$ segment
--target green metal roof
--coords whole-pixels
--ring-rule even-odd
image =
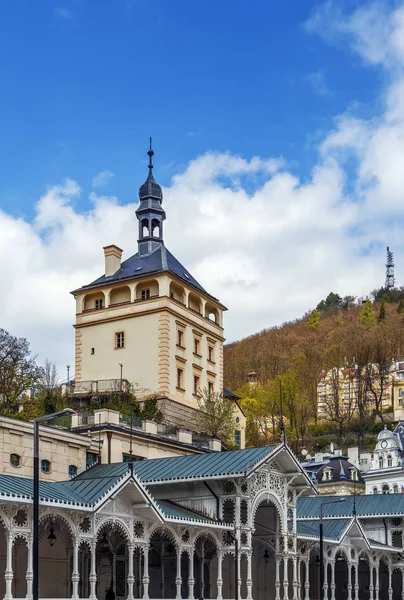
[[[352,517],[354,510],[354,496],[335,497],[317,496],[315,497],[300,497],[297,504],[297,519],[319,519],[320,513],[320,504],[342,498],[346,501],[332,504],[325,504],[323,508],[323,516],[331,518]],[[356,496],[355,500],[356,504],[356,515],[361,518],[379,516],[404,516],[404,494],[376,495],[366,495]]]
[[[222,452],[216,452],[207,454],[184,456],[160,459],[151,459],[143,461],[134,461],[134,471],[142,482],[151,483],[166,482],[180,480],[211,479],[232,476],[244,476],[262,461],[266,459],[278,446],[266,446],[264,447]]]
[[[189,509],[167,500],[158,500],[157,503],[161,510],[164,515],[170,519],[177,520],[181,520],[194,521],[195,523],[202,524],[215,525],[222,524],[216,520],[207,517]],[[226,528],[231,528],[231,525],[222,525]]]
[[[40,481],[39,486],[39,491],[40,499],[44,502],[60,502],[66,504],[86,504],[86,501],[72,489],[69,489],[69,482],[46,482]],[[2,474],[0,474],[0,496],[7,498],[8,497],[28,499],[32,499],[33,493],[33,483],[31,479]]]
[[[341,541],[351,524],[353,520],[352,518],[344,518],[338,519],[323,520],[323,527],[324,539],[333,540],[337,542]],[[309,537],[318,540],[319,538],[319,522],[297,521],[297,535],[301,537]]]

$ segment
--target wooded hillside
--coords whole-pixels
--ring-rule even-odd
[[[372,363],[380,365],[381,370],[394,359],[404,355],[404,289],[388,291],[382,289],[373,291],[374,303],[370,300],[356,302],[353,297],[342,298],[332,293],[318,304],[317,308],[296,321],[266,330],[225,347],[224,385],[239,394],[243,399],[243,405],[250,419],[249,428],[250,443],[266,443],[272,438],[267,426],[263,432],[257,419],[264,418],[267,425],[268,417],[272,417],[275,423],[279,414],[279,380],[283,380],[284,390],[285,414],[292,439],[302,443],[307,436],[310,425],[316,427],[317,403],[317,382],[322,371],[355,363],[361,365]],[[363,414],[360,423],[338,423],[338,414],[330,427],[337,428],[343,437],[349,425],[357,430],[363,439],[369,424]],[[248,382],[248,373],[253,371],[257,373],[259,384],[256,393],[252,394]],[[383,418],[380,403],[375,397],[374,415]],[[251,396],[260,396],[261,400],[251,399]]]

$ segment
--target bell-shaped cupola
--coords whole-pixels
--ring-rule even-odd
[[[153,176],[153,162],[152,160],[154,153],[152,149],[152,140],[150,137],[150,148],[148,152],[149,160],[149,171],[147,179],[139,188],[139,206],[136,211],[136,215],[139,222],[139,228],[138,251],[140,255],[145,255],[150,253],[163,244],[163,222],[167,216],[162,206],[163,195],[161,187],[155,180]]]

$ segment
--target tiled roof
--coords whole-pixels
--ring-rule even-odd
[[[137,461],[133,462],[135,472],[143,483],[157,483],[178,480],[210,479],[229,476],[242,476],[267,457],[275,450],[276,446],[266,446],[264,447],[222,452],[215,452],[208,454],[184,456],[160,459],[150,459],[146,461]]]
[[[164,272],[169,272],[179,278],[185,283],[196,289],[217,302],[219,301],[209,294],[199,283],[167,249],[164,245],[161,245],[150,253],[145,255],[135,254],[126,260],[122,262],[121,267],[116,273],[111,276],[107,277],[103,275],[88,285],[73,291],[74,293],[97,287],[106,284],[112,284],[142,277],[146,275],[153,275]]]
[[[315,497],[300,497],[297,504],[297,519],[319,519],[320,513],[320,504],[327,501],[344,498],[344,502],[330,504],[326,504],[323,509],[323,516],[331,519],[341,517],[348,518],[353,515],[354,507],[354,496],[333,497],[319,496]],[[358,517],[389,516],[404,516],[404,494],[376,495],[366,495],[356,496],[356,513]]]
[[[353,518],[343,518],[341,519],[323,520],[323,531],[325,539],[337,541],[337,542],[341,541],[352,522]],[[303,537],[308,538],[319,539],[319,522],[297,521],[297,533],[298,537]]]
[[[315,481],[320,485],[326,485],[338,481],[342,482],[346,481],[353,482],[352,475],[353,471],[357,471],[358,477],[356,483],[364,486],[364,481],[361,475],[355,467],[346,457],[340,456],[326,456],[322,462],[311,462],[301,463],[302,466],[309,475],[313,481]],[[330,468],[330,479],[323,479],[323,471]]]

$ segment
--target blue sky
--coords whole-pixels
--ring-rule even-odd
[[[69,292],[103,274],[103,246],[114,243],[123,248],[125,259],[137,251],[137,226],[135,215],[138,187],[146,177],[148,137],[154,138],[156,180],[164,186],[165,243],[209,292],[230,308],[225,318],[225,336],[230,341],[301,316],[331,291],[363,297],[384,283],[385,248],[389,244],[395,255],[397,285],[404,284],[404,7],[397,0],[219,0],[6,0],[0,3],[0,233],[1,325],[13,333],[30,339],[34,352],[62,364],[73,364],[74,302]]]
[[[2,93],[0,99],[0,198],[2,207],[14,214],[32,215],[33,205],[46,186],[68,176],[80,181],[84,190],[89,189],[95,173],[106,169],[116,173],[107,190],[119,196],[121,202],[133,201],[139,179],[143,176],[148,136],[153,134],[160,180],[164,184],[191,159],[208,150],[229,151],[246,156],[286,156],[292,170],[303,177],[316,159],[315,144],[322,133],[331,127],[333,118],[354,101],[367,111],[377,100],[378,74],[362,67],[360,58],[309,33],[303,26],[316,5],[303,0],[222,0],[218,3],[211,0],[66,0],[59,2],[52,0],[17,0],[0,3],[0,44]]]

